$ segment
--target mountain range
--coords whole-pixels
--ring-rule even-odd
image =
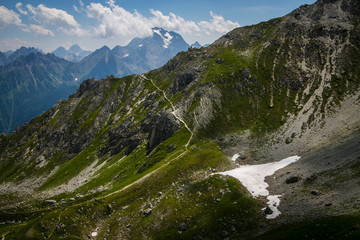
[[[18,128],[14,133],[0,136],[0,234],[3,239],[262,239],[358,239],[360,235],[359,189],[360,179],[360,61],[360,4],[358,0],[319,0],[312,5],[304,5],[285,16],[261,23],[232,30],[206,48],[191,48],[178,54],[161,67],[142,74],[136,74],[120,78],[109,76],[101,80],[89,79],[81,83],[77,91],[66,100],[61,100],[47,111]]]
[[[161,66],[180,51],[188,50],[189,46],[179,34],[158,28],[153,28],[153,36],[145,38],[135,38],[128,45],[123,47],[117,46],[111,50],[105,46],[91,53],[83,50],[77,45],[73,45],[69,50],[59,47],[52,54],[45,54],[39,49],[22,47],[9,55],[8,56],[4,53],[0,53],[0,83],[1,89],[0,93],[1,97],[0,126],[0,131],[7,134],[13,131],[17,127],[46,110],[55,104],[58,100],[66,98],[73,93],[82,81],[88,78],[94,78],[98,79],[103,78],[109,75],[120,77],[136,73],[142,73]]]
[[[91,51],[87,51],[83,50],[76,44],[74,44],[67,50],[63,47],[59,47],[55,50],[52,53],[56,56],[72,62],[78,62],[91,53]]]
[[[4,66],[11,63],[17,59],[19,57],[33,53],[39,52],[43,54],[45,53],[41,50],[36,48],[31,47],[27,48],[26,47],[22,47],[13,52],[11,52],[11,51],[3,53],[4,52],[0,52],[0,66]]]

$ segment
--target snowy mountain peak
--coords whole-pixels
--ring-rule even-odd
[[[170,32],[167,31],[163,29],[159,28],[153,28],[153,32],[157,34],[162,38],[164,43],[163,48],[169,48],[167,47],[171,44],[171,40],[173,39],[173,37]]]

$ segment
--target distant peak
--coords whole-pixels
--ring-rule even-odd
[[[75,44],[73,45],[69,48],[69,51],[73,52],[73,51],[77,52],[82,51],[82,50],[79,45]]]
[[[18,50],[24,51],[24,50],[39,51],[39,49],[33,47],[29,47],[21,46]]]
[[[99,49],[97,50],[104,51],[111,51],[110,48],[105,45]]]
[[[167,47],[171,44],[171,40],[173,39],[173,37],[169,32],[164,30],[160,28],[155,28],[154,27],[153,32],[159,35],[162,39],[164,44],[163,43],[163,48],[169,48]]]
[[[154,31],[155,30],[165,31],[163,28],[155,27],[151,29]]]
[[[191,46],[189,47],[196,48],[201,48],[202,47],[200,43],[197,41],[195,43],[191,44]]]

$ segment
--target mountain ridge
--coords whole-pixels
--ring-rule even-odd
[[[49,63],[42,62],[43,55],[34,55],[29,58],[29,64],[24,68],[24,56],[34,52],[42,52],[34,48],[28,48],[22,47],[7,57],[3,55],[1,59],[5,66],[1,67],[2,81],[17,82],[16,86],[6,82],[2,83],[8,87],[2,89],[2,97],[3,95],[0,131],[7,134],[13,131],[19,125],[27,121],[51,107],[59,99],[66,98],[73,93],[82,81],[88,78],[95,78],[99,79],[111,75],[118,77],[124,76],[136,73],[142,73],[162,65],[179,51],[187,50],[188,46],[181,36],[173,32],[169,32],[159,28],[155,28],[158,33],[171,36],[174,35],[174,39],[168,43],[168,48],[164,48],[163,38],[159,35],[154,33],[157,37],[150,37],[143,39],[133,39],[139,43],[136,47],[128,46],[123,47],[117,46],[111,50],[106,46],[96,50],[85,57],[88,52],[82,50],[78,45],[74,45],[67,51],[60,48],[52,52],[66,60],[71,60],[73,56],[79,57],[78,62],[61,62],[63,71],[57,71],[61,68],[55,65],[61,61],[47,54]],[[29,85],[27,79],[31,79],[35,83],[50,83],[54,82],[54,84],[46,85],[48,89],[43,88],[42,90],[51,92],[51,94],[37,93],[33,97],[25,93],[21,93],[20,85]],[[13,98],[20,99],[17,101],[29,101],[42,102],[42,107],[38,109],[37,104],[28,104],[25,110],[26,114],[22,114],[19,108],[10,104]],[[31,68],[42,68],[43,64],[47,65],[47,69],[43,68],[44,73]],[[66,83],[68,84],[61,86],[57,83]],[[43,96],[45,98],[36,100],[39,96]],[[56,98],[51,97],[47,99],[50,95],[57,96]],[[50,69],[52,65],[56,69]],[[19,83],[22,79],[25,83]],[[137,46],[142,43],[142,47]],[[16,62],[21,65],[16,66]],[[24,91],[28,92],[25,87]],[[17,76],[16,80],[13,76]]]

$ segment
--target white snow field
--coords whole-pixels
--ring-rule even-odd
[[[281,212],[276,208],[279,206],[280,200],[281,195],[269,195],[269,191],[267,189],[268,185],[265,181],[265,177],[273,175],[276,171],[285,167],[290,164],[296,162],[301,158],[298,156],[291,156],[280,161],[276,162],[269,163],[257,165],[243,165],[238,168],[231,170],[223,172],[215,173],[216,174],[231,176],[238,179],[248,190],[254,198],[265,196],[263,197],[267,197],[268,201],[267,203],[269,207],[274,213],[267,215],[267,218],[270,219],[276,218]]]

